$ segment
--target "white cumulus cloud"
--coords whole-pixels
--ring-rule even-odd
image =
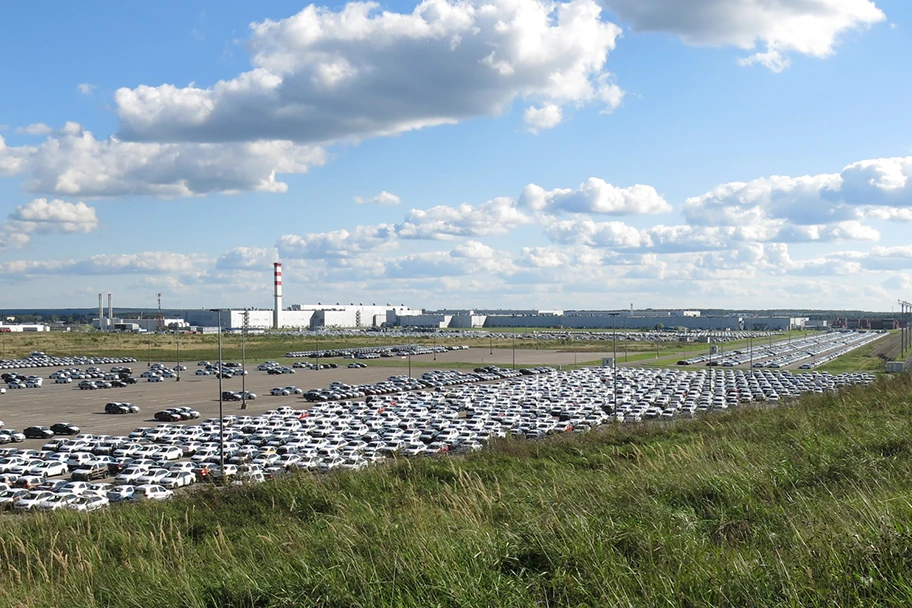
[[[49,201],[44,198],[37,198],[24,205],[17,207],[0,227],[0,248],[9,247],[21,247],[29,243],[33,234],[49,234],[90,233],[98,227],[98,221],[94,207],[87,206],[84,202],[70,203],[57,199]]]
[[[323,164],[325,159],[323,150],[317,147],[299,145],[287,140],[242,142],[225,144],[124,142],[114,137],[100,140],[76,123],[68,123],[63,129],[37,146],[8,147],[0,137],[0,174],[26,173],[24,187],[29,191],[62,195],[94,197],[133,195],[152,195],[164,197],[192,196],[210,193],[232,193],[244,191],[285,192],[288,185],[277,179],[277,175],[305,173],[312,166]]]
[[[531,219],[519,210],[512,199],[505,197],[499,197],[477,206],[465,203],[458,206],[436,206],[426,210],[413,209],[406,216],[403,223],[397,225],[396,230],[400,238],[411,239],[448,239],[456,237],[475,237],[505,234],[517,226],[530,223]]]
[[[376,204],[386,206],[391,206],[400,204],[401,200],[400,197],[384,190],[375,196],[367,198],[356,196],[353,197],[354,202],[358,204]]]
[[[576,189],[556,189],[549,191],[535,184],[529,184],[523,190],[518,200],[518,206],[529,210],[555,214],[559,212],[613,215],[630,215],[667,213],[673,209],[652,186],[642,185],[620,188],[592,176]]]
[[[53,132],[53,129],[44,123],[35,123],[24,127],[20,127],[16,129],[16,133],[31,135],[47,135]]]
[[[789,67],[789,55],[795,53],[821,58],[832,55],[841,35],[849,30],[865,28],[885,20],[885,14],[870,0],[602,0],[606,5],[625,21],[629,21],[635,30],[667,32],[678,36],[687,44],[703,46],[734,46],[754,53],[741,60],[743,64],[759,63],[777,72]]]
[[[546,1],[538,0],[423,0],[409,13],[390,12],[373,2],[350,2],[338,11],[311,5],[292,17],[276,21],[268,20],[251,25],[252,69],[232,79],[218,82],[210,87],[162,85],[119,89],[115,94],[121,139],[139,141],[206,142],[290,139],[299,143],[317,143],[392,134],[504,112],[517,98],[547,112],[537,118],[542,127],[555,124],[558,106],[596,103],[610,110],[620,102],[621,92],[604,66],[622,30],[602,19],[600,6],[593,0]]]
[[[541,108],[537,108],[533,106],[526,109],[523,116],[523,120],[528,126],[531,132],[536,133],[541,130],[553,128],[561,123],[563,116],[561,107],[555,104],[547,104]]]

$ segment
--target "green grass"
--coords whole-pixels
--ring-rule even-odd
[[[365,471],[324,476],[302,475],[257,486],[202,490],[168,504],[115,508],[98,514],[51,513],[0,519],[0,606],[134,607],[277,606],[693,606],[904,606],[912,603],[912,380],[905,374],[836,395],[818,395],[778,409],[746,408],[678,424],[625,426],[541,441],[504,441],[468,457],[394,461]]]

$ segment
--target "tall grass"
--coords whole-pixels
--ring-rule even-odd
[[[52,513],[0,518],[0,606],[482,606],[896,606],[912,603],[912,381],[903,376],[833,395],[820,395],[777,409],[746,408],[687,422],[623,427],[538,441],[506,440],[466,457],[393,461],[368,470],[323,476],[300,475],[256,486],[198,490],[170,503],[129,506],[94,514]]]

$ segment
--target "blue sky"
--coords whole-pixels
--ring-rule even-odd
[[[620,0],[434,2],[308,5],[290,2],[92,3],[48,7],[30,4],[5,8],[3,93],[0,97],[0,287],[6,307],[93,307],[99,292],[114,292],[116,305],[152,307],[159,292],[165,307],[271,306],[271,262],[285,264],[285,303],[386,302],[429,308],[777,307],[889,309],[912,288],[912,247],[905,236],[912,220],[912,120],[907,58],[912,56],[912,5],[902,0]]]

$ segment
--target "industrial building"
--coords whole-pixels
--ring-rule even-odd
[[[0,332],[4,333],[23,332],[50,332],[50,326],[43,324],[5,324],[0,321]]]

